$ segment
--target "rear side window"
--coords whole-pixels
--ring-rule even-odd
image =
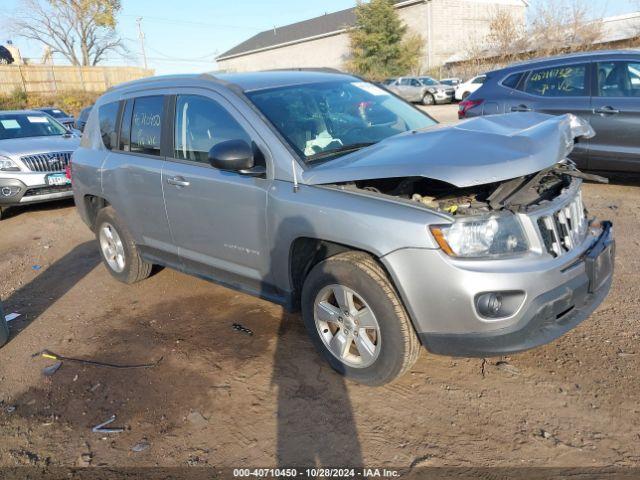
[[[636,62],[616,61],[617,62],[601,62],[597,64],[598,80],[598,96],[603,97],[640,97],[640,62]]]
[[[140,153],[160,156],[160,144],[161,138],[163,106],[164,100],[162,96],[150,96],[144,97],[136,98],[134,103],[131,127],[131,140],[130,151],[133,153]]]
[[[116,132],[117,117],[119,109],[119,102],[113,102],[99,107],[99,123],[102,140],[104,145],[107,149],[111,150],[117,147],[117,130]]]
[[[176,108],[175,133],[175,158],[199,162],[208,163],[208,152],[215,145],[226,140],[243,140],[251,145],[251,139],[246,132],[231,115],[228,111],[215,101],[205,97],[193,95],[181,95],[177,97]]]
[[[502,85],[508,88],[517,89],[519,83],[523,75],[522,71],[521,73],[516,73],[512,74],[507,77],[502,81]]]
[[[586,81],[587,64],[581,64],[579,65],[557,66],[532,71],[526,83],[524,90],[528,93],[539,96],[548,97],[562,97],[587,96]]]

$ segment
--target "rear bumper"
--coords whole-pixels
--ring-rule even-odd
[[[534,261],[528,268],[525,261],[513,260],[494,267],[473,266],[469,269],[448,262],[441,254],[410,252],[398,252],[397,257],[387,256],[385,263],[394,280],[410,314],[419,337],[426,348],[433,353],[455,356],[476,357],[497,356],[526,350],[552,341],[578,325],[590,315],[606,297],[611,287],[615,249],[611,225],[607,221],[599,236],[566,263]],[[512,316],[504,319],[492,320],[479,316],[474,299],[481,292],[517,290],[525,295],[522,304]],[[599,274],[595,275],[594,258],[603,252],[597,259],[606,259],[606,268],[601,268]],[[415,278],[418,272],[431,273],[438,281],[430,282],[425,277],[416,285]],[[407,274],[415,280],[403,284],[401,280]]]

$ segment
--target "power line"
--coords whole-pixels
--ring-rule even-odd
[[[262,26],[252,27],[239,25],[223,24],[213,24],[202,22],[184,20],[180,20],[162,17],[152,16],[144,16],[146,20],[154,21],[162,23],[181,24],[200,27],[213,28],[224,28],[259,31],[271,28]],[[139,18],[138,16],[127,14],[121,14],[122,17],[132,17]]]

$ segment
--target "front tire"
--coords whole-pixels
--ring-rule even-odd
[[[385,271],[371,256],[361,252],[347,252],[328,259],[316,265],[307,276],[302,291],[302,312],[304,323],[315,346],[335,370],[348,378],[364,384],[375,386],[388,383],[402,375],[414,364],[420,354],[420,344],[401,301]]]
[[[435,98],[432,94],[426,92],[422,99],[421,103],[426,106],[429,105],[433,105],[436,103]]]
[[[150,276],[153,265],[142,259],[132,236],[120,220],[112,207],[106,207],[98,213],[96,220],[96,236],[98,241],[103,262],[110,274],[119,281],[128,284],[132,284],[145,279]]]

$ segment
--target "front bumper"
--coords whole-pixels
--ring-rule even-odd
[[[26,173],[22,174],[16,172],[15,178],[0,178],[0,206],[5,207],[19,205],[30,204],[69,198],[73,196],[72,185],[57,186],[47,185],[46,180],[46,175],[53,173],[64,173],[62,172],[48,172],[45,174]]]
[[[452,101],[453,96],[453,92],[449,92],[443,91],[445,92],[437,92],[434,94],[434,98],[436,102],[436,103],[440,104],[445,103],[451,103]]]
[[[481,271],[476,267],[472,272],[453,267],[459,275],[435,267],[437,261],[419,262],[417,256],[410,258],[391,258],[396,252],[383,258],[398,288],[424,346],[433,353],[455,356],[476,357],[497,356],[526,350],[552,341],[578,325],[592,313],[608,294],[612,281],[615,246],[611,224],[605,223],[601,235],[587,247],[552,270],[519,268],[515,259],[511,267],[494,268],[490,271]],[[491,320],[480,317],[476,312],[474,298],[479,292],[517,290],[525,292],[525,299],[516,313],[507,319]],[[401,280],[409,267],[407,261],[414,262],[414,268],[436,268],[433,285],[422,282],[419,289],[404,286]],[[610,268],[594,282],[593,256],[604,251]]]

